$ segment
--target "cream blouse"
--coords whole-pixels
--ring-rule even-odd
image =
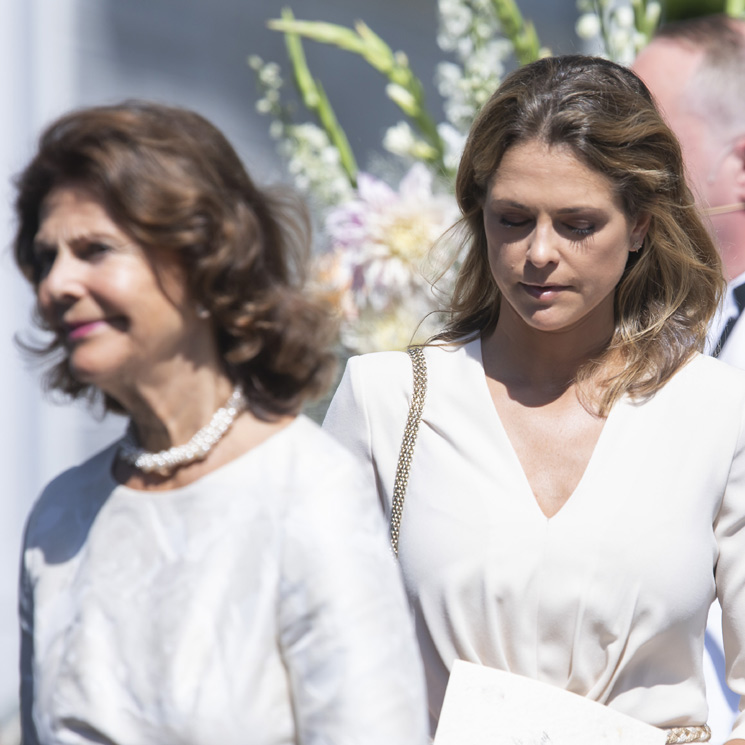
[[[426,740],[426,709],[421,665],[398,571],[387,546],[384,525],[374,493],[363,485],[352,457],[310,421],[302,417],[254,449],[184,488],[159,492],[135,491],[117,484],[110,475],[115,446],[52,481],[33,510],[26,532],[21,581],[22,662],[22,710],[24,745],[77,745],[88,743],[122,745],[419,745]]]
[[[428,386],[422,422],[414,454],[401,527],[400,560],[425,664],[432,728],[437,721],[451,664],[457,658],[527,675],[602,702],[656,726],[703,724],[707,718],[702,662],[707,611],[716,593],[721,601],[730,687],[742,696],[745,683],[745,374],[699,354],[650,400],[636,404],[624,398],[612,408],[580,484],[560,511],[549,519],[540,510],[490,397],[482,363],[479,339],[458,347],[427,347]],[[413,383],[408,355],[396,352],[352,357],[324,424],[362,460],[389,513],[396,465]],[[739,717],[734,734],[745,737],[745,717]]]

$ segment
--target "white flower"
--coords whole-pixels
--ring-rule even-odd
[[[646,19],[649,24],[653,26],[656,26],[659,20],[661,13],[661,7],[660,3],[655,0],[651,0],[648,4],[646,8]]]
[[[423,343],[439,330],[437,315],[430,314],[430,306],[425,303],[418,304],[412,303],[382,312],[365,311],[356,320],[354,324],[347,324],[342,327],[341,338],[343,344],[349,349],[361,354],[386,350],[403,350],[410,344]]]
[[[584,40],[589,40],[595,38],[600,32],[600,22],[598,16],[594,13],[585,13],[578,18],[575,29],[578,36]]]
[[[504,39],[495,39],[477,49],[464,63],[463,67],[451,62],[445,62],[438,65],[436,79],[438,89],[444,100],[443,105],[448,122],[457,129],[464,132],[468,130],[476,114],[496,89],[504,69],[503,60],[511,50],[511,45]]]
[[[328,146],[329,142],[328,137],[323,129],[313,124],[306,123],[306,124],[297,125],[292,128],[292,134],[296,139],[304,141],[309,146],[313,148],[318,149]]]
[[[494,32],[494,25],[485,21],[484,19],[477,19],[472,28],[471,34],[477,39],[483,42],[492,39]]]
[[[282,122],[277,120],[273,120],[270,125],[269,130],[270,137],[273,139],[279,139],[285,135],[285,128]]]
[[[442,123],[438,125],[438,133],[444,144],[444,162],[446,167],[452,170],[456,170],[460,162],[461,157],[466,140],[466,134],[458,130],[448,123]]]
[[[444,269],[431,258],[430,248],[458,217],[458,211],[452,196],[433,193],[433,174],[419,162],[409,170],[395,190],[384,182],[365,173],[359,174],[356,196],[328,213],[324,227],[330,241],[330,249],[319,258],[319,282],[337,303],[343,313],[345,340],[348,346],[360,351],[360,325],[364,319],[365,335],[371,335],[371,325],[382,324],[390,330],[405,317],[415,319],[417,323],[438,304],[430,281]],[[406,321],[408,340],[416,327]]]
[[[610,42],[614,58],[619,62],[623,64],[630,64],[634,59],[636,50],[634,43],[634,35],[632,29],[625,28],[614,28],[610,34]]]
[[[339,166],[341,161],[339,151],[333,146],[329,145],[321,149],[319,152],[320,159],[323,164],[329,166]]]
[[[415,112],[417,108],[417,104],[413,95],[406,89],[399,84],[389,83],[385,89],[387,96],[405,112],[409,114]]]
[[[436,41],[438,46],[442,51],[449,52],[453,51],[454,46],[455,42],[448,34],[441,32],[436,35]]]
[[[384,148],[393,154],[410,160],[428,162],[434,160],[437,156],[437,152],[432,145],[422,139],[415,136],[410,126],[405,122],[400,122],[393,127],[388,129],[384,137],[383,144]]]
[[[256,102],[255,107],[257,112],[263,114],[270,114],[273,108],[272,103],[265,97],[260,99]]]
[[[627,5],[616,8],[614,14],[616,23],[622,28],[627,29],[632,29],[634,26],[634,14],[632,8]]]
[[[453,96],[457,90],[463,76],[462,70],[457,64],[447,61],[439,63],[436,68],[436,73],[435,80],[439,94],[445,98]]]
[[[457,40],[455,48],[456,52],[461,59],[467,59],[474,51],[474,41],[469,37],[462,37]]]
[[[296,186],[301,190],[310,194],[323,204],[335,204],[350,197],[352,190],[341,164],[339,153],[331,144],[324,130],[313,124],[306,123],[301,125],[293,125],[283,128],[283,138],[280,142],[280,151],[287,160],[287,167],[294,180]]]
[[[396,155],[403,156],[409,156],[413,148],[415,140],[413,133],[410,126],[407,122],[401,121],[386,131],[383,141],[383,147],[390,152]]]
[[[463,37],[468,33],[472,19],[472,14],[469,8],[464,4],[460,2],[453,2],[449,0],[440,0],[439,5],[441,35],[447,40],[455,40]],[[443,50],[450,51],[452,47]]]
[[[279,66],[271,61],[258,70],[258,74],[260,82],[268,87],[277,88],[282,85],[282,81]]]

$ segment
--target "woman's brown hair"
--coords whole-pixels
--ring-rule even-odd
[[[579,382],[597,374],[611,353],[619,354],[623,367],[606,378],[598,409],[603,414],[624,394],[639,397],[653,394],[704,344],[708,323],[718,304],[724,285],[719,255],[686,184],[681,151],[676,138],[660,116],[646,87],[632,71],[604,59],[576,55],[546,58],[525,66],[508,75],[476,118],[469,135],[457,175],[456,193],[466,230],[466,253],[451,303],[449,324],[438,338],[450,341],[492,332],[499,316],[500,295],[489,268],[482,208],[489,180],[495,175],[505,152],[516,144],[536,140],[551,146],[569,147],[584,164],[609,178],[628,218],[650,215],[649,227],[641,252],[632,253],[615,295],[615,331],[605,356],[580,370]]]
[[[310,223],[304,203],[288,188],[260,189],[254,184],[228,140],[206,118],[188,110],[144,102],[129,102],[119,105],[84,109],[62,116],[41,135],[37,154],[17,179],[15,259],[22,272],[36,289],[40,275],[33,247],[45,198],[57,186],[78,185],[88,189],[106,208],[112,220],[148,252],[174,252],[184,268],[191,299],[210,313],[219,352],[232,379],[242,384],[251,410],[263,419],[298,411],[305,399],[322,394],[333,375],[334,358],[329,348],[335,331],[331,310],[302,291],[311,243]],[[44,356],[57,355],[46,377],[47,387],[74,397],[96,398],[96,390],[71,375],[61,338],[54,337],[49,344],[34,350]],[[106,409],[121,410],[117,402],[105,396]],[[44,326],[37,312],[37,324]]]

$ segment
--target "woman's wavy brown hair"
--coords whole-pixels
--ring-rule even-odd
[[[113,221],[148,252],[171,252],[179,257],[185,272],[191,299],[210,312],[218,349],[230,377],[243,385],[252,412],[265,419],[298,411],[306,399],[322,394],[332,379],[335,361],[330,349],[335,330],[332,311],[302,291],[311,243],[309,218],[302,200],[287,188],[260,189],[253,183],[231,145],[211,123],[192,111],[145,102],[128,102],[120,105],[89,108],[64,115],[42,134],[37,154],[18,178],[16,208],[18,227],[14,245],[16,264],[36,289],[40,275],[33,247],[45,198],[55,187],[72,184],[87,188],[103,203]],[[55,355],[56,363],[46,372],[46,387],[71,396],[96,399],[96,389],[75,379],[70,370],[61,338],[55,337],[48,345],[33,350],[44,357]],[[104,406],[109,410],[122,411],[118,403],[106,395]],[[37,311],[36,322],[46,328]]]
[[[505,152],[518,143],[537,140],[551,146],[568,146],[585,165],[609,178],[628,218],[650,215],[650,224],[641,252],[631,254],[615,295],[615,331],[606,352],[579,372],[578,383],[595,376],[612,354],[620,354],[622,369],[607,377],[597,409],[604,415],[622,394],[640,397],[652,395],[704,345],[708,325],[724,289],[720,259],[714,243],[696,207],[685,180],[680,144],[659,114],[646,87],[632,71],[604,59],[575,55],[541,59],[509,74],[478,115],[470,131],[457,175],[456,192],[466,233],[466,254],[451,303],[449,324],[437,338],[450,341],[493,332],[499,316],[500,294],[490,271],[483,219],[483,205],[490,179],[496,173]]]

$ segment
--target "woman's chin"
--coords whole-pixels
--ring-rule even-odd
[[[69,370],[72,376],[80,383],[86,385],[91,385],[101,390],[102,392],[110,394],[113,389],[117,388],[117,382],[121,376],[108,365],[93,364],[87,361],[76,361],[74,357],[71,357],[68,363]]]

